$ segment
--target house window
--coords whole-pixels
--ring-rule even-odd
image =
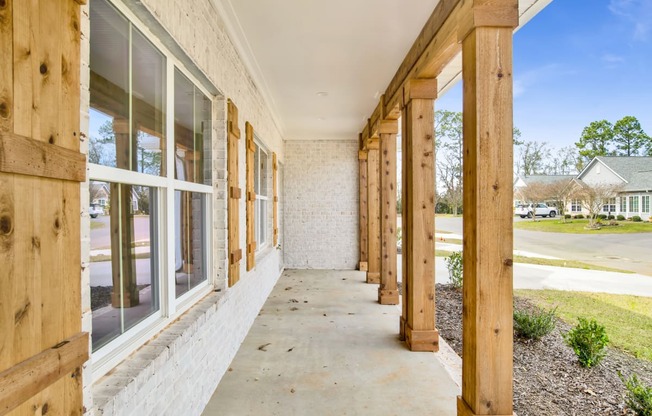
[[[650,196],[648,195],[646,195],[641,197],[642,212],[646,213],[650,213]]]
[[[639,196],[630,196],[629,199],[629,212],[635,213],[639,211]]]
[[[625,213],[626,211],[627,213],[627,197],[620,197],[620,208],[619,212]]]
[[[580,200],[575,199],[571,201],[571,212],[581,212],[582,208],[581,207],[581,200]]]
[[[105,215],[98,214],[91,221],[91,241],[90,272],[92,308],[92,340],[93,360],[101,366],[117,349],[163,320],[173,318],[208,289],[210,239],[209,230],[212,194],[211,177],[212,100],[162,46],[147,38],[125,14],[107,0],[93,0],[90,4],[91,35],[90,44],[89,177],[89,201],[105,205]]]
[[[255,143],[254,162],[254,190],[256,195],[255,208],[255,235],[258,249],[262,248],[268,244],[267,228],[268,220],[267,216],[268,194],[268,153],[257,143]]]
[[[612,213],[616,211],[616,198],[609,198],[603,206],[603,212],[610,213]]]

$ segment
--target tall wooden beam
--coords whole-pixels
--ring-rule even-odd
[[[227,168],[228,194],[228,234],[229,270],[228,281],[229,287],[233,286],[239,281],[240,271],[240,261],[242,258],[242,249],[240,248],[239,229],[239,212],[240,200],[242,193],[239,184],[239,158],[238,151],[240,135],[240,130],[238,126],[238,110],[234,103],[229,99],[227,102]]]
[[[513,29],[518,23],[518,0],[474,0],[471,18],[459,33],[463,42],[464,124],[464,158],[463,163],[464,195],[463,232],[464,236],[463,331],[463,364],[462,395],[458,399],[458,415],[513,415],[512,398],[513,347],[512,296],[512,254],[513,245],[511,204],[513,195],[512,172],[513,151],[512,44]]]
[[[381,276],[378,297],[379,303],[395,305],[399,303],[399,297],[397,285],[397,261],[396,208],[397,191],[396,187],[397,165],[396,137],[398,130],[398,122],[394,120],[382,120],[379,124],[380,146],[380,172],[381,194]]]
[[[367,143],[367,193],[368,249],[368,258],[367,283],[380,283],[380,277],[381,257],[380,246],[381,242],[380,237],[381,228],[380,223],[380,175],[379,142],[377,138]]]
[[[358,160],[359,158],[359,218],[360,252],[359,265],[358,269],[361,271],[368,271],[368,223],[367,219],[368,213],[367,196],[368,198],[367,181],[367,152],[364,150],[360,150]]]
[[[403,281],[405,285],[404,296],[405,307],[402,322],[405,341],[412,351],[437,351],[439,337],[435,325],[435,283],[434,252],[435,246],[434,233],[435,229],[434,218],[435,199],[434,168],[434,108],[433,101],[436,97],[437,87],[436,79],[418,79],[407,82],[403,94],[403,131],[406,141],[407,158],[404,159],[403,172],[406,177],[405,186],[408,204],[403,210],[404,221],[403,239],[408,243],[402,252],[406,260]]]

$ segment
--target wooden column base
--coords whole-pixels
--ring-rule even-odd
[[[429,330],[413,330],[408,323],[405,323],[405,341],[409,349],[416,352],[435,352],[439,351],[439,335],[437,329]]]
[[[366,262],[359,262],[359,267],[357,268],[361,271],[367,271],[368,269],[368,263]]]
[[[405,341],[405,334],[406,322],[402,315],[400,318],[399,329],[399,340],[401,341]]]
[[[380,284],[380,272],[367,272],[367,276],[366,283]]]
[[[391,289],[379,289],[378,294],[378,302],[383,305],[395,305],[399,304],[399,295],[397,289],[389,290]]]
[[[457,396],[457,416],[482,416],[473,412],[471,409],[461,396]],[[513,412],[512,414],[506,415],[495,415],[498,416],[514,416]]]

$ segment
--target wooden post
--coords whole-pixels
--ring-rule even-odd
[[[227,176],[229,193],[228,194],[228,236],[229,268],[228,283],[230,287],[234,285],[239,281],[240,269],[240,261],[242,258],[242,251],[240,247],[239,232],[239,205],[242,192],[239,186],[238,173],[239,160],[238,151],[240,132],[238,125],[238,110],[234,103],[229,99],[227,103]]]
[[[372,139],[367,145],[367,189],[368,193],[367,197],[368,211],[367,215],[368,243],[368,260],[367,283],[380,283],[380,269],[381,265],[380,238],[380,178],[379,143],[379,139]]]
[[[254,134],[253,126],[248,121],[245,124],[246,148],[246,189],[247,193],[246,204],[246,227],[247,257],[246,268],[248,272],[255,267],[255,253],[256,249],[255,230],[255,203],[256,197],[254,185],[254,155],[255,151]]]
[[[403,210],[405,228],[403,240],[408,242],[402,253],[406,259],[407,273],[404,269],[404,301],[406,305],[402,322],[404,326],[403,335],[408,346],[413,351],[438,351],[438,332],[435,328],[435,289],[434,262],[435,258],[434,221],[434,194],[435,190],[434,177],[434,108],[433,101],[438,93],[436,79],[416,79],[407,82],[404,91],[403,120],[407,151],[406,159],[403,167],[406,177],[405,188],[408,204]]]
[[[399,297],[397,285],[397,246],[396,223],[396,200],[397,196],[396,185],[397,154],[396,147],[396,137],[398,130],[398,120],[382,120],[379,127],[380,143],[381,215],[381,278],[377,301],[382,304],[395,305],[399,303]]]
[[[367,151],[361,149],[358,156],[359,162],[359,216],[360,238],[360,257],[358,270],[363,271],[368,271],[368,223],[367,218],[368,212],[367,195],[368,197],[367,182]]]
[[[512,174],[513,150],[512,45],[513,29],[518,23],[518,4],[516,0],[483,1],[475,0],[470,25],[461,28],[460,37],[463,41],[464,153],[463,168],[464,190],[463,233],[464,237],[463,330],[463,362],[462,395],[458,399],[458,415],[512,415],[513,349],[513,290],[512,283],[513,229],[512,205],[513,191]]]

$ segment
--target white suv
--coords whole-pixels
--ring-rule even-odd
[[[533,204],[527,205],[518,205],[514,213],[522,218],[526,217],[530,218],[534,215],[539,216],[548,217],[548,216],[552,218],[556,216],[557,212],[556,207],[549,207],[544,203],[536,203],[536,209],[533,209]]]
[[[99,215],[103,215],[105,213],[104,212],[103,208],[99,205],[94,204],[89,207],[89,214],[91,218],[95,218]]]

